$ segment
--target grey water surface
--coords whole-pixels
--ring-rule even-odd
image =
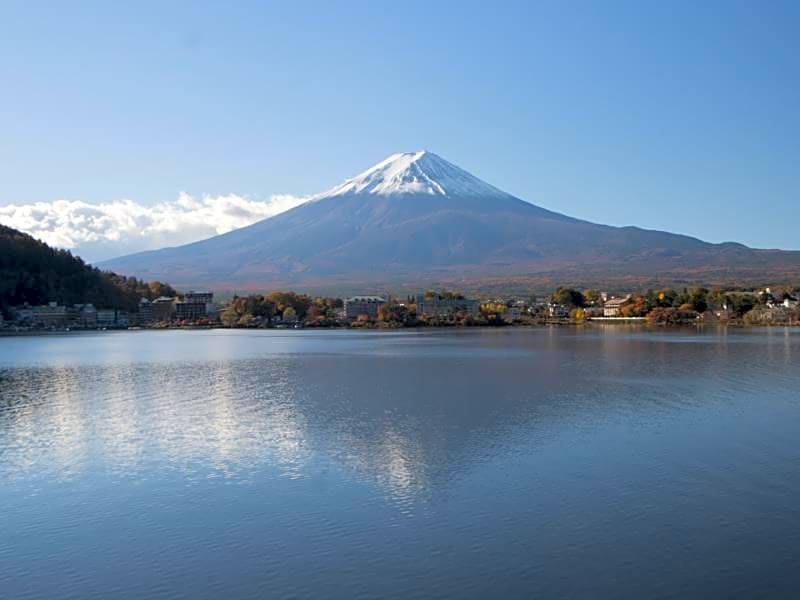
[[[287,598],[800,598],[800,329],[655,330],[609,327],[442,331],[130,331],[0,339],[0,599]]]

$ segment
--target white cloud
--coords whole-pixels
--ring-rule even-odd
[[[98,261],[133,252],[183,244],[206,238],[248,225],[265,218],[278,214],[305,202],[308,198],[289,195],[275,195],[266,200],[256,200],[233,194],[215,197],[207,196],[197,199],[182,192],[176,200],[148,206],[129,200],[117,200],[96,205],[77,200],[60,200],[20,205],[0,206],[0,223],[23,231],[53,246],[69,249],[88,261]]]

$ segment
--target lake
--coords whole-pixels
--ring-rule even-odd
[[[800,328],[653,330],[633,327],[597,327],[443,331],[141,331],[0,338],[0,597],[9,599],[278,598],[749,598],[800,597]]]

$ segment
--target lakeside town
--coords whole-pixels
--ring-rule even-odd
[[[589,322],[640,322],[664,325],[708,324],[792,325],[800,323],[800,287],[766,288],[749,290],[687,289],[680,292],[670,289],[616,295],[592,289],[584,290],[561,288],[548,295],[523,298],[470,298],[453,291],[431,291],[400,297],[389,295],[359,295],[343,298],[317,297],[291,292],[276,292],[238,296],[218,303],[212,291],[191,291],[151,299],[141,298],[135,311],[95,306],[90,303],[66,305],[55,302],[35,306],[27,304],[11,307],[5,318],[0,312],[0,332],[21,334],[28,332],[146,328],[215,327],[238,328],[288,328],[325,327],[380,328],[573,324]]]

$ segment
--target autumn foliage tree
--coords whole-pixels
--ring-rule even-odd
[[[275,314],[276,308],[274,303],[263,295],[253,294],[246,297],[239,297],[235,296],[228,304],[222,312],[219,319],[227,326],[234,327],[251,327],[269,324]]]
[[[312,303],[311,298],[304,294],[298,294],[294,292],[289,292],[275,291],[266,295],[266,298],[275,305],[277,313],[283,315],[286,308],[291,307],[298,318],[304,318]]]
[[[558,288],[553,295],[553,302],[561,305],[573,307],[584,307],[586,303],[584,296],[580,291],[569,288]]]
[[[651,308],[647,298],[643,295],[639,294],[632,297],[620,307],[620,316],[625,317],[644,317],[650,312]]]

